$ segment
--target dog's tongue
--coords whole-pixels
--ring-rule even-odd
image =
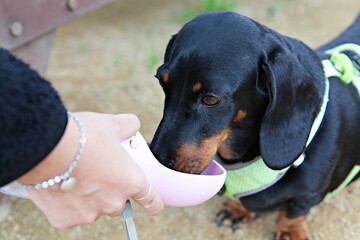
[[[212,161],[211,161],[201,174],[202,175],[219,175],[223,174],[224,170],[222,167],[219,166],[221,165],[214,160]]]

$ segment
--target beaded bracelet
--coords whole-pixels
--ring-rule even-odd
[[[69,192],[73,190],[74,187],[76,182],[76,178],[74,177],[70,177],[70,175],[75,167],[79,161],[84,150],[86,141],[86,136],[85,129],[79,118],[71,112],[67,112],[68,116],[72,118],[76,123],[79,129],[80,136],[79,145],[80,143],[79,148],[76,154],[75,158],[67,169],[62,174],[55,176],[55,177],[43,182],[35,184],[20,184],[22,185],[29,188],[36,189],[45,189],[56,184],[61,182],[60,189],[65,192]]]

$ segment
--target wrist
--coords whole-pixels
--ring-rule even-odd
[[[68,122],[64,134],[57,145],[55,147],[48,155],[48,156],[32,169],[28,172],[19,178],[17,181],[24,184],[37,184],[59,175],[67,170],[72,162],[79,148],[79,138],[80,136],[78,127],[74,120],[70,117],[68,117]]]

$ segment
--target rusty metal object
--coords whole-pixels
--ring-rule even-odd
[[[0,30],[0,46],[6,49],[12,50],[41,36],[61,25],[82,15],[98,8],[111,1],[112,0],[58,0],[54,1],[42,0],[0,0]],[[3,30],[8,29],[8,32]],[[15,26],[12,25],[16,22]],[[18,23],[21,23],[21,27]]]
[[[37,39],[19,47],[12,51],[12,53],[25,62],[29,64],[32,68],[36,70],[42,75],[44,75],[47,66],[52,45],[55,34],[55,29],[45,35],[38,37]]]
[[[55,29],[59,26],[88,12],[94,10],[111,1],[112,0],[57,0],[53,1],[43,0],[0,0],[0,30],[0,47],[10,50],[21,59],[29,64],[36,70],[43,75],[46,69],[51,48],[54,36]]]

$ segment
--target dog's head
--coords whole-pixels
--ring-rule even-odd
[[[217,152],[223,159],[230,161],[246,161],[260,154],[268,166],[274,169],[281,169],[295,161],[303,151],[314,119],[321,105],[324,88],[321,83],[324,78],[320,62],[314,52],[298,41],[283,36],[243,16],[229,13],[209,13],[201,15],[186,24],[170,41],[166,49],[163,65],[158,68],[156,75],[165,94],[165,104],[163,118],[150,145],[155,157],[164,165],[180,172],[201,173]]]

